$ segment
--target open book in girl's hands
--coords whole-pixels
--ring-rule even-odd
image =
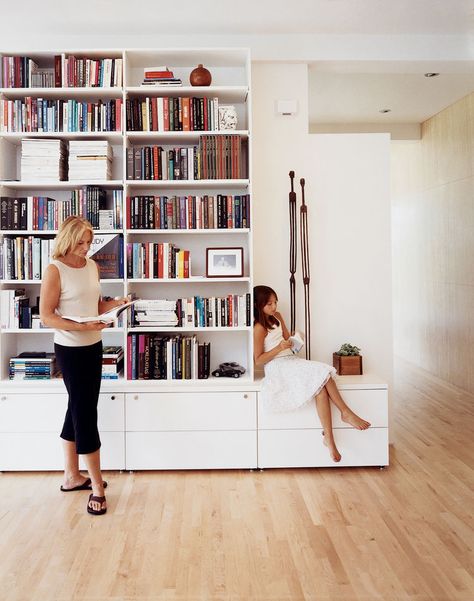
[[[116,320],[121,313],[137,301],[135,299],[112,309],[97,316],[84,317],[78,316],[60,316],[64,319],[66,319],[80,323],[92,322],[96,322],[111,323]]]
[[[296,354],[303,348],[304,344],[304,339],[301,333],[297,332],[295,332],[291,337],[290,335],[289,339],[292,343],[291,351],[295,354]]]

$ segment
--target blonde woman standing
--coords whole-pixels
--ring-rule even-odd
[[[124,303],[126,299],[103,301],[100,295],[100,283],[98,267],[87,255],[93,239],[92,225],[85,219],[73,216],[64,221],[56,237],[52,260],[44,272],[40,296],[40,315],[44,325],[55,329],[54,342],[55,353],[69,397],[67,410],[61,435],[65,460],[65,473],[61,491],[92,490],[87,506],[87,512],[96,515],[105,514],[107,506],[104,491],[106,484],[102,478],[100,466],[100,439],[97,424],[97,407],[101,381],[102,359],[102,345],[101,332],[107,325],[99,321],[80,323],[65,319],[60,315],[95,316]],[[79,471],[79,455],[83,455],[90,478],[85,478]]]

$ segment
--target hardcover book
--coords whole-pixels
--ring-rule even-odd
[[[98,264],[101,279],[119,279],[123,278],[123,237],[119,234],[101,234],[95,236],[93,240],[89,251],[88,256]]]

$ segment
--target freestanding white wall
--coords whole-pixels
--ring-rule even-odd
[[[289,293],[288,212],[289,170],[295,170],[297,178],[298,209],[301,201],[299,178],[306,177],[306,197],[309,213],[312,316],[312,358],[332,364],[332,352],[346,341],[362,348],[365,373],[375,373],[391,384],[393,371],[390,212],[390,140],[388,134],[308,134],[307,66],[297,64],[254,64],[252,76],[253,108],[254,274],[256,283],[264,283],[275,288],[280,298],[280,307],[289,320]],[[298,247],[297,281],[298,329],[304,327],[304,310],[301,279],[301,253]],[[292,117],[278,116],[274,108],[277,99],[297,99],[298,113]]]

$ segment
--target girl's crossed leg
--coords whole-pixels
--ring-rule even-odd
[[[351,424],[355,429],[364,430],[370,426],[369,422],[361,418],[349,408],[342,398],[333,379],[331,377],[319,393],[315,397],[317,410],[323,429],[324,444],[328,447],[331,457],[335,463],[341,461],[341,455],[337,448],[334,439],[332,427],[332,420],[330,402],[332,401],[339,410],[341,414],[342,421]]]

